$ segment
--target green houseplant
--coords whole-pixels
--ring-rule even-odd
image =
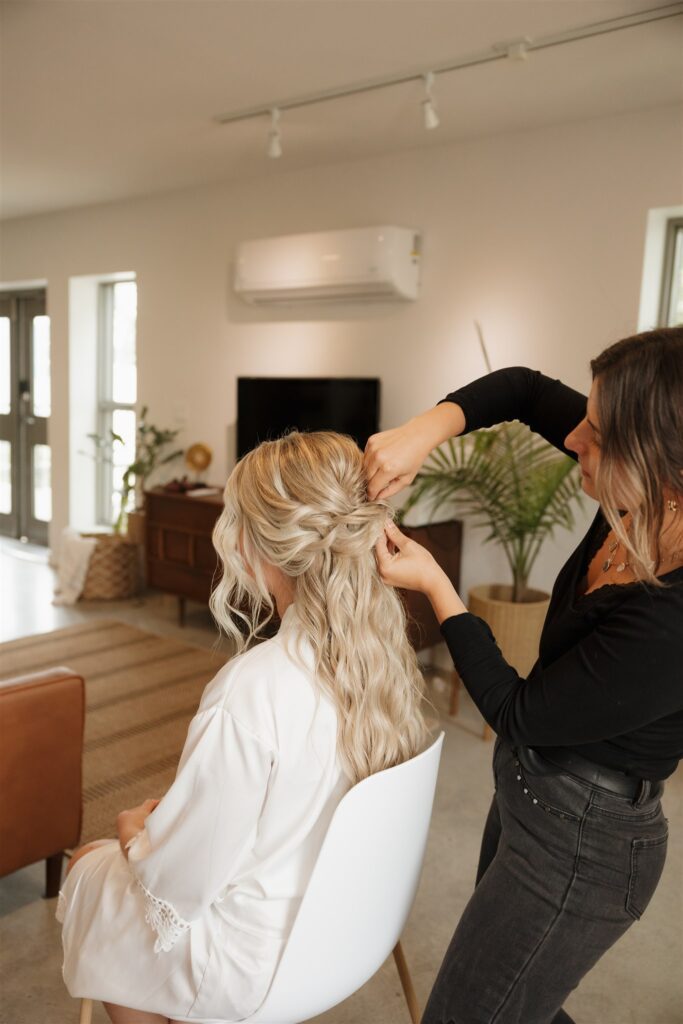
[[[114,533],[119,534],[130,511],[128,507],[130,496],[134,491],[136,497],[135,510],[141,510],[145,483],[154,471],[176,459],[183,454],[182,448],[167,452],[168,446],[174,442],[180,430],[163,430],[148,422],[148,406],[142,406],[136,430],[135,457],[124,471],[121,486],[121,498],[118,515],[113,525]],[[124,444],[123,438],[112,430],[108,437],[95,434],[87,435],[96,445],[96,459],[111,463],[113,449],[116,444]]]
[[[430,519],[446,505],[453,513],[469,516],[474,524],[486,530],[484,543],[497,543],[503,551],[510,569],[512,584],[491,584],[472,587],[468,596],[469,609],[488,623],[506,659],[521,675],[526,675],[537,658],[539,640],[549,601],[548,593],[529,588],[530,574],[546,539],[559,527],[570,529],[574,523],[574,501],[580,501],[581,481],[577,464],[519,422],[512,421],[447,441],[432,453],[415,479],[410,496],[398,515],[401,520],[421,501],[430,505]],[[480,325],[475,324],[486,367],[491,373],[491,366]]]
[[[446,504],[457,513],[470,516],[474,524],[487,530],[484,542],[496,542],[501,546],[511,571],[513,603],[523,602],[527,596],[529,576],[545,539],[559,526],[570,529],[574,524],[573,501],[579,497],[581,482],[576,464],[520,423],[513,422],[482,430],[448,441],[433,452],[416,477],[410,496],[399,513],[402,520],[418,502],[428,500],[433,515]]]
[[[575,463],[519,422],[511,422],[450,440],[434,451],[415,479],[410,497],[401,510],[401,520],[418,502],[425,501],[430,504],[430,519],[446,505],[457,514],[469,516],[474,524],[486,530],[485,543],[497,543],[503,550],[511,572],[512,584],[491,584],[474,586],[469,590],[468,605],[470,611],[487,622],[505,658],[523,676],[529,672],[538,655],[539,641],[549,602],[549,594],[529,588],[529,577],[544,541],[559,525],[570,529],[574,522],[573,503],[579,496],[581,481]],[[455,683],[450,706],[457,707]],[[487,739],[491,732],[486,726],[484,734]]]
[[[172,461],[182,454],[182,450],[166,451],[178,434],[179,430],[161,430],[147,421],[148,409],[145,405],[141,410],[136,430],[134,460],[124,469],[120,491],[121,498],[118,514],[112,526],[114,532],[101,534],[83,534],[94,538],[95,542],[81,596],[87,600],[117,600],[131,597],[139,591],[144,576],[142,554],[144,513],[128,509],[131,493],[136,492],[136,506],[140,508],[145,482],[154,470]],[[108,435],[88,434],[95,446],[94,458],[98,462],[112,464],[114,447],[118,444],[124,445],[124,439],[112,430]],[[127,534],[123,533],[123,524],[127,522]]]

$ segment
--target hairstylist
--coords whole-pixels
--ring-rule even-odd
[[[495,794],[484,831],[476,888],[457,927],[428,1002],[422,1024],[566,1024],[572,1019],[560,1008],[572,989],[645,910],[658,884],[665,860],[667,829],[660,802],[664,782],[683,755],[683,327],[649,332],[614,344],[592,361],[593,381],[589,399],[559,382],[522,367],[497,371],[454,392],[433,410],[369,440],[365,458],[370,498],[391,496],[413,479],[430,450],[450,436],[517,418],[559,448],[579,458],[585,492],[600,503],[594,522],[556,579],[540,642],[539,659],[525,680],[504,660],[486,623],[468,612],[445,574],[423,548],[390,526],[376,553],[384,581],[424,592],[430,600],[457,670],[478,707],[499,738],[494,751]]]

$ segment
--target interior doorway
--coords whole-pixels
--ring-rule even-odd
[[[46,546],[52,512],[51,453],[48,441],[48,424],[51,408],[50,363],[50,325],[46,310],[46,292],[42,290],[0,292],[0,533]]]

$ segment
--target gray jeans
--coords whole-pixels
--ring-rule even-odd
[[[571,1019],[560,1007],[583,977],[645,910],[659,882],[666,856],[667,825],[658,796],[636,803],[564,774],[533,775],[521,766],[510,746],[498,740],[494,754],[495,793],[484,832],[476,888],[455,931],[428,1002],[422,1024],[571,1024]]]

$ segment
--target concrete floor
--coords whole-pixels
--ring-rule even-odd
[[[466,696],[457,723],[444,714],[448,691],[435,679],[432,696],[440,709],[446,739],[429,842],[421,886],[402,940],[420,1002],[423,1006],[454,926],[472,890],[480,837],[492,790],[490,768],[491,745],[480,740],[480,719]],[[566,1005],[578,1024],[683,1024],[683,914],[681,888],[683,873],[683,773],[679,772],[669,783],[664,803],[671,826],[670,854],[663,879],[646,915],[592,971]],[[0,880],[0,1024],[77,1024],[79,1008],[62,987],[59,927],[54,919],[55,902],[42,899],[43,865],[35,865]],[[175,601],[157,594],[122,603],[81,603],[70,608],[51,605],[53,575],[42,550],[0,540],[0,641],[53,629],[95,616],[115,617],[152,631],[211,647],[216,637],[207,611],[189,604],[186,628],[177,627]],[[391,959],[356,995],[318,1019],[316,1024],[410,1024],[394,966]],[[95,1007],[94,1024],[105,1024],[107,1018],[100,1006]]]

